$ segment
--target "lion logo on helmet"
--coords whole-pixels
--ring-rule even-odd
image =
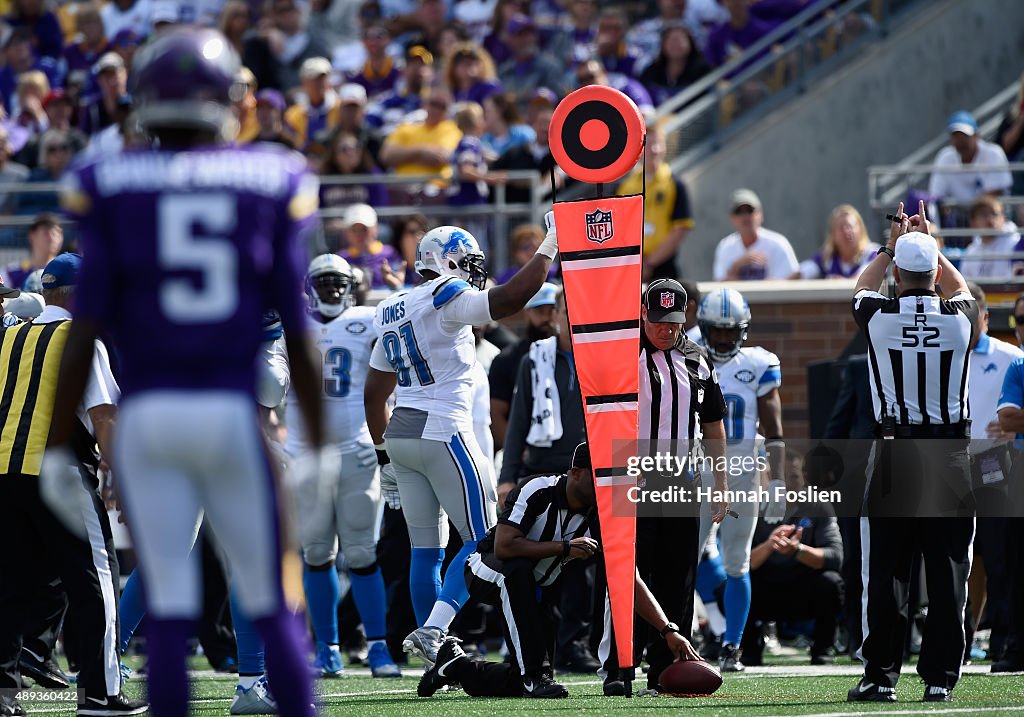
[[[459,229],[451,232],[448,238],[442,245],[442,258],[452,255],[458,254],[461,247],[468,251],[473,251],[472,243],[467,235]]]

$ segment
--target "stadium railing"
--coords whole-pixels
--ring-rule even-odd
[[[668,152],[673,170],[688,166],[715,151],[725,139],[725,131],[741,114],[753,121],[753,108],[767,105],[769,100],[780,100],[790,93],[800,93],[836,59],[871,39],[885,37],[893,14],[917,0],[829,0],[815,3],[767,35],[731,61],[702,78],[659,106],[655,115],[663,124],[668,140]]]
[[[423,191],[424,187],[436,188],[438,176],[382,175],[328,175],[319,178],[322,186],[377,185],[404,189],[417,199],[409,203],[374,207],[380,219],[386,220],[414,214],[422,214],[435,221],[456,222],[466,219],[488,219],[492,221],[487,241],[492,266],[497,272],[507,267],[509,260],[509,236],[515,223],[529,222],[540,223],[542,219],[541,199],[547,189],[538,172],[527,170],[507,171],[509,182],[527,182],[530,188],[530,200],[526,202],[508,202],[506,185],[493,185],[491,203],[473,206],[451,206],[446,202],[444,187],[434,193]],[[0,264],[24,255],[27,249],[23,233],[16,230],[29,226],[34,219],[33,215],[0,215]],[[57,195],[61,186],[56,182],[41,183],[0,183],[0,195],[33,193]],[[324,220],[336,219],[344,216],[345,206],[320,209],[320,235],[315,241],[319,251],[326,247],[323,231]]]

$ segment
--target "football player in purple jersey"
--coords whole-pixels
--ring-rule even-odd
[[[48,453],[54,457],[65,451],[97,332],[106,330],[121,353],[123,399],[112,464],[139,559],[148,610],[149,696],[155,717],[183,717],[189,712],[185,649],[200,609],[200,577],[188,554],[196,518],[203,509],[230,562],[240,604],[265,642],[268,678],[281,715],[312,717],[311,690],[301,626],[286,605],[282,587],[282,548],[276,480],[261,437],[256,391],[256,361],[262,338],[262,315],[273,307],[280,313],[294,386],[315,456],[326,459],[319,394],[319,367],[304,337],[303,274],[307,263],[305,235],[316,215],[318,188],[301,155],[271,146],[232,147],[225,140],[233,135],[231,108],[239,62],[229,43],[216,31],[193,28],[166,32],[135,56],[131,85],[139,124],[154,146],[92,159],[73,167],[66,177],[62,200],[66,211],[78,222],[83,256],[76,315],[62,363],[59,393]]]

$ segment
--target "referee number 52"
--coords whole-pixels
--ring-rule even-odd
[[[930,348],[940,348],[939,340],[940,334],[939,328],[925,324],[923,315],[917,315],[915,318],[915,325],[902,326],[902,347],[907,348],[915,348],[919,347]]]

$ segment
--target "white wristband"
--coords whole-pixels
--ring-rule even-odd
[[[547,235],[536,251],[536,255],[542,255],[552,260],[553,262],[558,253],[557,236],[553,233]]]

